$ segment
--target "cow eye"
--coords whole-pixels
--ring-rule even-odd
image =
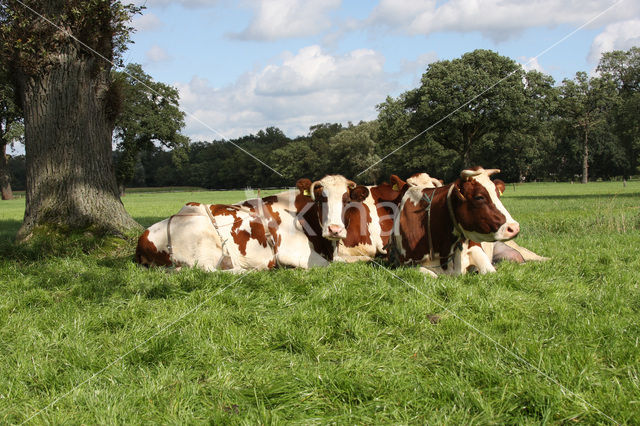
[[[485,200],[484,196],[480,195],[477,195],[473,197],[475,200],[479,201],[483,201]]]

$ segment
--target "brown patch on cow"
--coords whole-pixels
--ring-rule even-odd
[[[401,203],[402,198],[408,187],[407,183],[392,174],[390,179],[394,184],[385,183],[375,186],[370,189],[371,196],[375,204],[380,223],[381,231],[381,238],[383,246],[387,245],[391,236],[394,220],[394,209],[389,206],[383,206],[382,203],[392,203],[397,206]],[[398,190],[392,189],[395,184]]]
[[[399,215],[400,225],[400,235],[405,252],[405,256],[398,254],[402,263],[412,262],[421,262],[429,253],[428,231],[432,233],[433,253],[435,258],[440,258],[442,268],[447,270],[449,256],[457,239],[453,233],[453,223],[449,214],[446,200],[449,187],[426,188],[422,191],[432,198],[430,210],[430,223],[428,223],[427,204],[423,197],[416,205],[408,199]]]
[[[237,216],[237,209],[229,205],[221,204],[211,204],[209,208],[213,216],[233,216],[235,219]]]
[[[185,204],[188,206],[199,206],[202,204],[195,202],[189,202]]]
[[[276,262],[275,259],[273,259],[267,263],[269,264],[267,265],[268,269],[272,269],[276,266]]]
[[[250,237],[258,241],[263,247],[267,247],[267,239],[264,226],[261,222],[260,219],[256,218],[250,222],[250,226],[251,232]],[[245,245],[246,247],[246,242]]]
[[[482,247],[480,243],[473,241],[469,241],[469,242],[468,246],[471,247],[475,246]]]
[[[232,235],[234,241],[238,247],[239,250],[242,255],[246,255],[246,247],[248,242],[251,237],[250,233],[244,230],[238,231],[232,231],[231,235]]]
[[[347,247],[354,247],[363,244],[371,244],[371,240],[367,225],[372,222],[372,220],[369,207],[365,204],[361,204],[362,208],[359,209],[360,205],[347,208],[344,214],[344,218],[347,231],[347,237],[343,240],[343,244]]]
[[[169,253],[163,251],[159,253],[154,243],[149,240],[148,237],[150,231],[146,230],[138,239],[135,256],[137,262],[143,265],[155,266],[171,266],[172,264]]]

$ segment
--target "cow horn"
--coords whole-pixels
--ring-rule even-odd
[[[352,181],[347,179],[347,185],[350,189],[354,189],[357,185],[356,183]]]
[[[484,169],[481,168],[477,170],[473,170],[467,169],[462,171],[460,177],[464,180],[468,180],[472,177],[477,176],[483,173]]]
[[[494,174],[500,173],[500,169],[488,169],[487,171],[486,169],[487,176],[490,176]]]
[[[312,183],[310,189],[310,195],[313,201],[314,200],[315,202],[315,192],[314,190],[316,185],[318,185],[320,187],[322,187],[322,183],[320,181],[316,181]]]

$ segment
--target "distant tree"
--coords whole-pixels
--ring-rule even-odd
[[[623,173],[626,178],[638,171],[637,167],[640,162],[640,114],[640,47],[633,47],[626,51],[617,51],[607,52],[603,54],[597,69],[603,78],[612,82],[616,87],[619,99],[614,108],[611,115],[614,129],[620,143],[620,147],[623,151],[626,163]]]
[[[380,165],[376,164],[380,159],[375,151],[378,128],[378,124],[375,120],[370,122],[362,122],[356,126],[352,126],[339,132],[329,140],[329,153],[332,166],[336,172],[355,180],[359,183],[376,183],[379,177],[380,171]],[[366,172],[359,176],[356,175],[368,168]]]
[[[590,78],[585,72],[578,72],[573,80],[565,79],[560,89],[560,113],[567,126],[574,129],[579,137],[582,154],[582,183],[587,183],[589,179],[590,141],[590,136],[606,124],[605,119],[615,100],[615,92],[612,83],[605,79],[594,77]]]
[[[178,150],[186,148],[189,142],[188,138],[179,132],[185,126],[184,118],[185,114],[179,109],[179,94],[177,89],[163,83],[154,81],[151,76],[145,73],[139,64],[128,64],[123,71],[114,71],[112,79],[122,93],[122,109],[116,120],[114,136],[116,140],[118,153],[116,168],[116,175],[120,191],[120,195],[124,195],[125,187],[134,178],[136,167],[139,163],[139,154],[144,150],[149,150],[156,144],[169,149]]]
[[[35,0],[28,2],[29,9],[16,0],[4,0],[0,9],[0,56],[17,82],[17,90],[24,117],[27,178],[25,217],[17,236],[18,240],[28,239],[37,225],[52,225],[70,229],[88,229],[116,234],[141,227],[127,214],[119,198],[112,161],[112,134],[120,100],[111,83],[111,61],[118,62],[129,40],[131,29],[128,23],[139,8],[113,0],[69,1],[55,1]]]
[[[519,64],[511,59],[488,50],[477,50],[465,54],[459,59],[435,62],[429,65],[422,77],[420,87],[408,93],[405,102],[405,107],[412,112],[410,125],[416,134],[431,127],[430,136],[445,148],[454,150],[459,156],[464,167],[472,165],[471,153],[475,145],[486,136],[492,134],[498,135],[510,132],[520,125],[526,101],[523,79],[524,72]]]
[[[22,121],[22,113],[16,102],[16,95],[13,84],[6,69],[0,66],[0,143],[2,146],[2,155],[0,159],[0,191],[2,200],[8,200],[13,198],[9,168],[9,157],[6,152],[7,147],[14,143],[22,140],[24,133],[24,127]]]

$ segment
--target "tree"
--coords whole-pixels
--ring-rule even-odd
[[[638,118],[640,114],[640,47],[633,47],[627,51],[617,51],[607,52],[603,54],[597,69],[604,79],[610,81],[615,85],[619,97],[619,101],[612,110],[612,122],[626,160],[626,164],[623,174],[627,178],[636,171],[640,160],[640,122]]]
[[[25,216],[17,238],[24,241],[31,236],[36,226],[50,225],[68,229],[86,229],[117,234],[140,227],[128,214],[119,198],[112,161],[111,148],[112,134],[120,102],[117,91],[111,83],[110,72],[113,62],[118,62],[128,42],[131,29],[128,24],[131,17],[139,8],[112,0],[31,1],[28,8],[14,0],[4,0],[0,9],[0,54],[17,82],[17,90],[24,116],[27,178]]]
[[[136,166],[139,162],[139,155],[141,151],[151,149],[156,143],[165,148],[176,150],[186,148],[189,142],[189,138],[179,133],[185,124],[184,119],[185,115],[179,108],[179,94],[177,89],[163,83],[153,81],[152,77],[144,72],[139,64],[130,64],[122,71],[114,71],[113,82],[118,85],[122,95],[122,110],[116,121],[115,136],[119,153],[116,169],[116,177],[119,185],[120,195],[124,195],[124,188],[134,177]]]
[[[378,126],[376,121],[361,123],[343,130],[334,136],[329,141],[329,151],[332,168],[335,172],[351,178],[356,179],[358,183],[364,183],[368,184],[375,183],[379,177],[380,171],[380,165],[376,164],[380,159],[375,151]],[[368,168],[366,172],[356,178],[357,174]]]
[[[7,146],[21,140],[24,133],[24,127],[22,121],[22,114],[15,100],[16,96],[13,83],[10,79],[7,70],[2,67],[0,69],[0,143],[3,147],[0,159],[0,184],[1,200],[7,200],[13,198],[9,168],[9,157],[6,152]]]
[[[471,152],[477,143],[490,134],[499,135],[512,131],[520,125],[523,108],[526,102],[523,80],[523,71],[520,65],[511,59],[488,50],[474,50],[458,59],[435,62],[429,65],[422,77],[420,87],[406,94],[405,106],[411,113],[410,125],[416,134],[426,129],[431,128],[427,133],[446,149],[454,150],[459,156],[463,167],[472,165]]]
[[[614,97],[614,88],[610,82],[604,79],[595,77],[589,78],[585,72],[578,72],[573,80],[565,79],[560,89],[560,109],[562,117],[568,126],[578,132],[582,154],[582,183],[587,183],[589,179],[589,149],[590,135],[605,123],[606,113],[611,107]]]

